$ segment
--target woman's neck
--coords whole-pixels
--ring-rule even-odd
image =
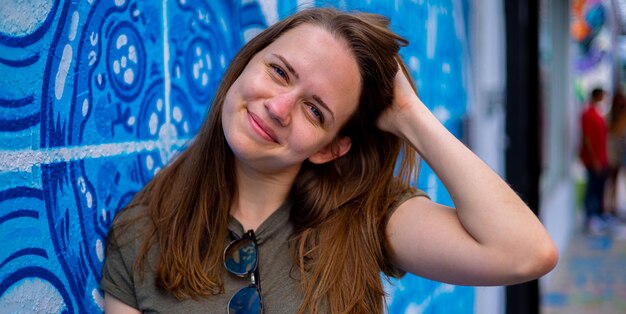
[[[251,229],[255,230],[275,211],[281,206],[287,197],[298,172],[293,170],[285,172],[269,174],[258,171],[235,161],[235,168],[237,187],[237,193],[231,206],[230,213],[235,218],[241,223],[245,230]]]

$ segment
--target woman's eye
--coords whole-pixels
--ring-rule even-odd
[[[324,121],[324,116],[322,112],[315,106],[311,104],[308,104],[309,108],[311,112],[317,120],[321,123],[325,122]]]
[[[270,65],[275,73],[281,77],[286,80],[288,80],[288,76],[287,74],[281,67],[274,64]]]

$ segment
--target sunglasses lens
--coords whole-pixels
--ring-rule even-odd
[[[244,276],[253,271],[256,267],[258,259],[257,258],[257,247],[253,240],[248,238],[241,238],[243,239],[236,240],[229,245],[224,253],[224,264],[229,271],[240,276]]]
[[[259,292],[253,285],[246,287],[241,289],[233,296],[229,302],[229,314],[257,314],[262,313],[260,296]]]

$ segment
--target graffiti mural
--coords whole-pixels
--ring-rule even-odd
[[[573,66],[575,99],[581,104],[586,102],[592,89],[600,87],[610,92],[613,90],[614,44],[613,35],[616,27],[611,17],[612,6],[611,1],[601,0],[572,0],[570,31],[573,42]],[[608,111],[608,107],[602,109]]]
[[[267,26],[300,8],[312,5],[328,5],[328,1],[313,3],[298,1],[209,1],[175,0],[149,1],[128,0],[40,1],[11,2],[0,7],[0,238],[3,248],[0,252],[0,313],[97,313],[102,311],[103,294],[98,288],[108,229],[114,216],[193,136],[198,129],[223,72],[239,47]],[[393,2],[331,1],[336,7],[381,13],[391,18],[394,29],[412,42],[401,52],[415,77],[422,98],[448,128],[460,135],[466,101],[465,82],[466,43],[463,16],[465,1],[439,0],[426,3],[418,1],[397,1]],[[389,312],[429,313],[435,311],[466,314],[473,306],[473,289],[441,284],[412,276],[387,283]],[[426,165],[418,183],[436,200],[450,204],[449,196]]]

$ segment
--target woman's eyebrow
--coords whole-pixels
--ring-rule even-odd
[[[333,121],[334,121],[334,114],[332,110],[330,108],[319,96],[315,95],[313,95],[312,98],[317,101],[319,105],[325,109],[325,110],[329,112]]]
[[[299,75],[297,73],[293,68],[289,62],[281,55],[277,54],[273,53],[275,54],[271,54],[281,60],[285,65],[285,66],[289,72],[293,74],[296,78],[297,79],[299,79]]]

